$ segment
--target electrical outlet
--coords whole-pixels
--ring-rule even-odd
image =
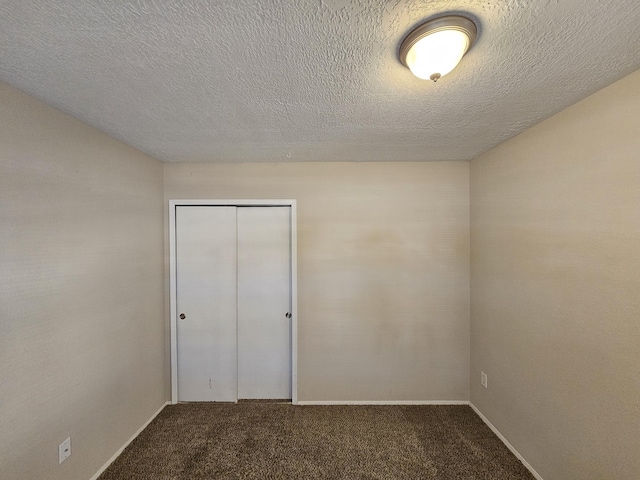
[[[480,380],[481,384],[484,388],[488,388],[488,379],[487,374],[481,371],[481,378]]]
[[[70,437],[67,438],[67,439],[62,442],[59,446],[59,464],[60,464],[68,458],[71,454],[71,446]]]

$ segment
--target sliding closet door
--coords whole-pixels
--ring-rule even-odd
[[[176,247],[177,357],[178,401],[237,401],[237,381],[236,282],[236,207],[176,206]]]
[[[291,294],[290,207],[238,207],[237,218],[238,248],[238,399],[291,399],[291,323],[290,316]]]

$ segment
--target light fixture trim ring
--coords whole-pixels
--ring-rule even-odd
[[[421,39],[429,35],[440,31],[451,30],[459,31],[465,34],[469,39],[468,47],[465,52],[465,54],[470,50],[474,43],[477,36],[477,28],[475,23],[469,18],[459,15],[448,15],[430,20],[420,25],[410,32],[401,43],[399,51],[399,57],[400,61],[405,67],[410,68],[406,61],[406,57],[413,46]]]

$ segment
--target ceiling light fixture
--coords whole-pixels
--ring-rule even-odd
[[[422,79],[430,79],[435,82],[455,68],[465,54],[472,46],[477,34],[476,24],[464,16],[450,15],[431,20],[419,26],[408,34],[400,46],[399,55],[401,63],[410,69],[415,76]]]

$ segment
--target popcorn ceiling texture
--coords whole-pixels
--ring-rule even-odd
[[[170,1],[58,1],[8,0],[0,2],[0,79],[163,161],[222,162],[293,161],[403,161],[468,160],[640,67],[640,3],[635,0],[606,0],[392,1],[366,0],[247,1],[227,0],[212,2]],[[435,84],[417,79],[397,61],[397,47],[410,29],[432,16],[452,12],[465,12],[479,23],[479,40],[456,70]]]

